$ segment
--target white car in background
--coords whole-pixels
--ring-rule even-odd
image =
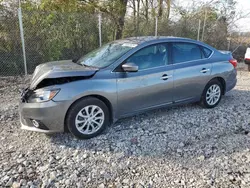
[[[245,55],[244,61],[246,65],[247,63],[248,66],[248,71],[250,71],[250,48],[247,48]]]

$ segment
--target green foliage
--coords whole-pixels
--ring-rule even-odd
[[[27,62],[29,73],[32,73],[36,65],[49,61],[63,59],[71,59],[79,57],[98,47],[99,45],[98,20],[98,15],[101,11],[102,17],[102,42],[105,43],[116,39],[118,34],[124,37],[155,35],[155,24],[158,8],[154,6],[153,1],[141,1],[139,10],[134,8],[135,14],[132,15],[131,8],[128,12],[127,0],[106,0],[102,1],[94,0],[41,0],[41,3],[36,3],[32,0],[26,0],[22,5]],[[162,4],[163,8],[161,16],[158,16],[158,35],[165,36],[169,35],[196,39],[198,32],[198,24],[200,19],[201,23],[200,37],[203,34],[202,29],[205,18],[205,12],[207,12],[206,22],[204,36],[204,42],[220,49],[226,49],[228,44],[227,40],[229,24],[232,18],[232,9],[234,11],[235,1],[230,1],[230,7],[225,8],[225,0],[216,2],[215,4],[207,6],[196,6],[191,9],[187,9],[182,7],[176,7],[172,10],[176,16],[169,20],[169,6],[171,1],[169,0]],[[17,13],[0,4],[0,15],[2,15],[0,27],[0,60],[1,68],[0,75],[7,75],[5,70],[10,70],[11,74],[19,74],[23,73],[23,61]],[[124,17],[127,10],[127,15]]]
[[[70,13],[72,12],[65,13],[55,12],[27,11],[23,10],[23,16],[24,28],[26,44],[26,51],[28,59],[28,65],[33,67],[29,70],[32,70],[38,64],[44,62],[53,60],[66,59],[71,59],[75,57],[78,57],[90,51],[98,46],[98,28],[97,19],[96,15],[91,15],[84,13]]]

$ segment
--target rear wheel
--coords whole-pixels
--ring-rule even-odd
[[[66,124],[69,130],[72,134],[78,138],[82,139],[86,139],[94,137],[100,134],[106,127],[106,126],[110,124],[109,113],[109,111],[105,103],[98,99],[93,97],[87,97],[89,98],[84,98],[74,104],[73,105],[69,110],[66,120]]]
[[[217,106],[221,99],[222,95],[222,87],[221,83],[217,80],[211,80],[206,86],[203,92],[201,99],[201,105],[207,108],[212,108],[216,106]]]

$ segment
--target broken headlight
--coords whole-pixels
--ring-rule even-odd
[[[47,90],[39,89],[37,90],[36,90],[32,93],[28,99],[28,102],[32,103],[36,103],[45,102],[50,100],[53,99],[60,90],[59,89]]]

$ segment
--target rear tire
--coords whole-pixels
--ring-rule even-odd
[[[109,111],[108,107],[106,106],[104,102],[94,97],[89,97],[81,99],[71,106],[67,114],[66,121],[66,125],[71,133],[76,137],[82,139],[88,139],[94,137],[98,135],[110,124]]]
[[[218,105],[221,99],[222,95],[222,90],[223,88],[221,83],[216,79],[212,80],[211,80],[206,86],[201,97],[201,99],[200,103],[203,107],[208,108],[213,108]]]

